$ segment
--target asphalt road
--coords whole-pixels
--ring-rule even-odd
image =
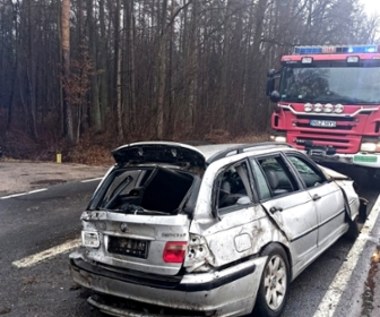
[[[101,314],[91,310],[86,303],[86,294],[75,286],[68,273],[68,253],[61,254],[56,257],[28,268],[16,268],[12,262],[61,244],[66,241],[79,237],[80,227],[79,218],[98,182],[82,183],[75,182],[51,187],[47,191],[6,199],[0,200],[0,265],[1,269],[0,308],[0,316],[13,317],[30,316],[34,317],[81,316],[101,316]]]
[[[12,263],[25,257],[42,251],[79,237],[80,227],[79,218],[98,182],[74,182],[54,186],[45,191],[0,200],[0,282],[0,316],[13,317],[27,316],[38,317],[81,317],[90,316],[99,317],[103,315],[86,304],[87,292],[79,288],[72,282],[68,272],[68,253],[63,253],[44,261],[26,268],[17,268]],[[292,283],[288,302],[283,316],[287,317],[308,316],[314,316],[317,311],[337,273],[346,261],[352,246],[351,242],[341,239],[323,255]],[[348,291],[341,299],[339,305],[348,309],[346,316],[359,316],[354,311],[353,305],[358,309],[359,302],[365,289],[363,282],[366,277],[371,249],[363,252],[363,263],[357,265],[355,271],[350,277]],[[380,181],[370,186],[362,186],[361,193],[373,204],[380,191]]]

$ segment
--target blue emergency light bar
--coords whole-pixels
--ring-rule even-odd
[[[356,53],[375,53],[379,51],[379,45],[355,45],[333,46],[296,46],[294,49],[294,54],[302,55],[311,54],[330,54],[339,53],[343,54]]]

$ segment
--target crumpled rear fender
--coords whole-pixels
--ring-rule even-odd
[[[361,210],[365,210],[366,203],[369,203],[364,198],[360,198],[355,190],[354,185],[354,181],[352,180],[346,179],[348,180],[335,180],[335,181],[338,185],[342,191],[344,199],[345,199],[345,207],[348,219],[352,220],[352,221],[361,215],[360,214]]]

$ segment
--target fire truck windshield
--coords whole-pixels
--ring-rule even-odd
[[[380,64],[374,64],[368,68],[361,65],[349,66],[346,63],[335,66],[331,65],[322,66],[318,65],[309,66],[303,65],[287,65],[282,68],[280,84],[280,91],[281,101],[298,102],[310,102],[331,103],[372,105],[371,104],[380,104]]]

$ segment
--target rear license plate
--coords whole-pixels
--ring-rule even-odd
[[[148,250],[149,242],[145,240],[129,239],[130,238],[114,237],[110,236],[108,246],[108,252],[113,253],[146,259],[148,254]]]
[[[336,127],[336,121],[328,120],[310,120],[310,126],[317,127],[333,128]]]
[[[353,159],[354,162],[367,163],[377,163],[377,156],[369,155],[355,155]]]

